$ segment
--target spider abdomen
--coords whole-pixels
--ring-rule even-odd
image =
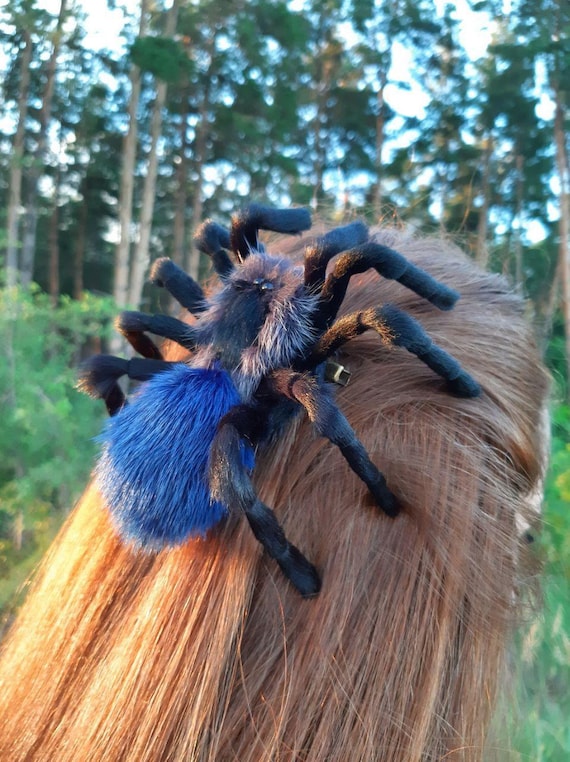
[[[106,501],[112,520],[122,538],[130,544],[152,551],[179,544],[194,536],[202,536],[226,515],[227,509],[211,497],[208,481],[208,464],[211,446],[219,421],[240,399],[229,374],[218,368],[193,368],[181,363],[146,382],[128,404],[109,420],[101,439],[105,445],[95,471],[96,483]],[[243,446],[242,457],[247,468],[253,468],[253,451]]]

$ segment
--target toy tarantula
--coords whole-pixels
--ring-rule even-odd
[[[451,356],[435,345],[417,321],[393,306],[385,305],[336,318],[351,277],[372,267],[385,278],[395,279],[442,310],[451,309],[459,296],[392,249],[369,240],[366,226],[358,221],[330,231],[306,249],[304,267],[294,266],[289,260],[269,255],[258,241],[259,230],[296,234],[311,227],[310,214],[304,209],[280,210],[254,205],[233,218],[230,232],[212,221],[205,221],[195,238],[200,249],[210,255],[222,288],[207,299],[199,285],[168,258],[156,260],[151,273],[152,283],[165,288],[198,319],[192,326],[168,316],[129,311],[120,314],[116,327],[143,358],[127,360],[103,354],[90,359],[81,370],[80,388],[104,400],[111,417],[102,436],[103,449],[95,471],[96,481],[122,539],[150,551],[176,545],[191,537],[204,535],[231,510],[243,511],[256,538],[303,596],[314,596],[321,587],[316,569],[287,539],[273,511],[258,499],[250,478],[256,448],[269,440],[297,410],[304,408],[317,432],[338,446],[349,465],[368,487],[379,507],[390,517],[398,514],[399,504],[337,405],[325,374],[326,361],[346,342],[369,329],[391,337],[394,344],[406,348],[445,380],[449,392],[470,398],[479,395],[479,386]],[[167,362],[146,332],[170,339],[191,351],[186,362]],[[145,382],[128,403],[117,381],[123,375]],[[327,266],[334,256],[340,255],[328,275]]]

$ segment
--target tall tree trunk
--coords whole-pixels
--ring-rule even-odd
[[[193,186],[193,190],[191,220],[191,227],[189,239],[189,246],[185,264],[185,268],[190,275],[198,281],[200,260],[201,255],[194,243],[193,236],[199,225],[203,214],[203,179],[204,153],[207,130],[207,114],[203,104],[200,114],[200,121],[197,127],[197,132],[194,146],[195,150],[194,155],[194,162],[195,180]]]
[[[77,234],[75,237],[75,246],[73,254],[73,298],[77,300],[81,299],[84,291],[83,272],[86,246],[88,207],[88,194],[86,181],[84,183],[83,198],[79,214]]]
[[[322,128],[322,124],[326,110],[326,101],[327,97],[328,83],[323,80],[317,84],[317,112],[313,124],[313,137],[315,156],[313,169],[314,179],[314,185],[311,206],[314,212],[318,212],[320,200],[322,193],[325,159],[325,152],[323,144]]]
[[[314,149],[314,162],[313,166],[314,184],[313,194],[311,205],[314,211],[318,211],[323,188],[323,180],[326,162],[326,150],[325,139],[323,135],[323,129],[327,122],[327,103],[332,81],[334,65],[332,58],[334,54],[331,47],[331,40],[326,38],[327,32],[325,31],[320,43],[320,48],[317,54],[319,61],[319,69],[316,84],[316,95],[315,99],[317,110],[312,126]],[[326,19],[322,17],[319,25],[322,30],[327,30]]]
[[[385,132],[384,93],[387,81],[387,71],[382,67],[379,73],[380,84],[377,96],[376,132],[375,139],[375,184],[373,189],[372,206],[375,222],[379,222],[382,214],[382,174],[383,164],[382,157],[385,140]]]
[[[179,160],[176,167],[176,183],[174,199],[174,210],[172,256],[173,261],[181,267],[185,268],[187,240],[186,212],[188,197],[187,187],[188,183],[188,142],[187,138],[188,122],[189,93],[186,87],[182,95],[181,120],[179,134]],[[169,311],[175,314],[181,309],[176,299],[169,297]]]
[[[555,95],[555,107],[554,134],[556,150],[556,161],[559,177],[560,192],[559,197],[560,212],[559,223],[559,266],[561,274],[565,336],[567,375],[567,401],[570,402],[570,179],[568,175],[568,158],[566,152],[565,134],[564,130],[565,118],[561,92],[556,88]]]
[[[7,242],[5,263],[6,267],[6,282],[8,286],[16,285],[19,275],[18,258],[19,244],[18,226],[21,202],[22,170],[24,147],[25,123],[27,114],[30,77],[30,67],[32,55],[32,44],[30,32],[24,29],[24,49],[22,55],[21,66],[20,87],[18,101],[18,122],[13,144],[9,181],[9,197],[7,215]]]
[[[58,302],[60,294],[60,277],[59,273],[60,257],[58,234],[59,224],[59,203],[58,205],[60,182],[60,165],[56,171],[53,206],[50,218],[48,239],[49,259],[49,291],[52,303],[55,307]]]
[[[515,264],[515,281],[517,286],[521,287],[523,283],[523,264],[522,235],[522,228],[523,222],[522,217],[523,213],[524,179],[524,158],[521,153],[517,153],[516,160],[516,203],[515,218],[517,221],[517,226],[514,232],[515,238],[514,242]]]
[[[193,166],[195,177],[193,188],[193,197],[191,217],[191,228],[189,232],[189,245],[184,265],[186,270],[194,279],[198,281],[200,258],[200,253],[194,244],[193,237],[202,219],[203,201],[203,173],[206,156],[206,141],[209,129],[208,114],[210,106],[211,76],[214,63],[217,32],[213,30],[208,49],[209,58],[208,65],[204,78],[204,84],[193,146]]]
[[[491,174],[491,161],[493,149],[493,140],[490,134],[485,141],[483,156],[483,160],[481,184],[482,202],[479,211],[475,256],[476,261],[481,267],[486,268],[488,264],[488,259],[489,253],[487,240],[488,236],[488,230],[491,184],[490,180]]]
[[[121,175],[119,198],[119,240],[115,253],[113,295],[115,301],[119,308],[124,308],[128,302],[131,231],[133,211],[134,179],[135,171],[137,140],[137,114],[141,88],[141,76],[139,67],[133,64],[130,71],[131,92],[128,109],[128,129],[123,141]],[[149,0],[141,0],[141,5],[138,37],[142,37],[146,34]],[[121,340],[115,337],[111,342],[112,351],[120,350]]]
[[[63,33],[63,27],[67,10],[67,0],[60,0],[60,6],[57,24],[53,39],[52,49],[47,66],[46,81],[40,113],[40,129],[28,182],[28,198],[25,228],[22,245],[21,272],[21,283],[27,287],[33,278],[36,242],[39,200],[38,195],[38,185],[47,152],[48,141],[47,136],[50,119],[55,83],[56,66]]]
[[[158,167],[158,145],[161,134],[162,126],[163,110],[165,105],[168,86],[166,82],[159,80],[151,120],[151,145],[149,151],[147,171],[144,183],[141,216],[139,230],[139,238],[132,264],[129,303],[136,307],[140,306],[145,276],[150,260],[150,243]],[[166,18],[165,37],[173,37],[176,30],[179,0],[174,0]]]
[[[139,226],[139,236],[133,252],[130,273],[130,281],[128,295],[128,304],[134,307],[140,307],[145,274],[149,263],[150,255],[149,251],[154,207],[154,198],[156,187],[156,180],[158,169],[158,144],[161,132],[162,122],[162,111],[165,102],[167,85],[161,81],[158,86],[151,116],[151,127],[150,131],[151,141],[147,164],[147,169],[143,185],[143,193]]]
[[[184,267],[186,240],[186,214],[188,174],[188,158],[187,154],[188,146],[187,136],[188,126],[188,116],[189,94],[186,90],[182,96],[183,108],[182,108],[180,129],[179,133],[180,147],[179,161],[176,168],[176,186],[174,204],[175,210],[173,226],[173,251],[172,258],[179,266]]]
[[[559,258],[554,274],[546,299],[544,301],[544,305],[541,310],[539,316],[537,335],[538,335],[538,343],[542,356],[545,354],[552,329],[555,314],[560,301],[561,263]]]
[[[14,550],[18,552],[22,550],[25,525],[25,520],[23,510],[18,510],[14,518],[12,526],[12,541]]]
[[[196,281],[199,275],[200,253],[193,241],[193,236],[199,225],[202,217],[203,203],[203,173],[205,158],[206,139],[208,131],[208,115],[210,86],[206,79],[205,87],[200,109],[199,121],[196,127],[196,132],[194,144],[194,166],[195,180],[193,186],[193,196],[191,217],[190,246],[186,266],[188,272]]]

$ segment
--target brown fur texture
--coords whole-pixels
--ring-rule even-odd
[[[506,644],[517,617],[526,551],[520,528],[544,471],[543,413],[548,384],[524,316],[524,305],[500,277],[480,272],[455,249],[440,240],[419,240],[386,230],[378,238],[462,293],[455,310],[444,314],[399,285],[369,273],[353,278],[343,312],[391,302],[411,312],[442,347],[453,354],[480,383],[485,391],[476,401],[448,396],[440,379],[405,350],[384,346],[377,335],[367,334],[347,344],[340,359],[352,372],[351,383],[337,392],[337,401],[403,504],[404,514],[392,521],[371,504],[366,490],[334,447],[316,436],[302,416],[258,462],[255,481],[264,502],[274,507],[289,537],[317,566],[323,578],[323,590],[315,600],[303,600],[262,552],[243,518],[232,519],[206,541],[198,540],[154,557],[133,555],[115,536],[97,494],[89,487],[51,549],[4,647],[0,670],[0,757],[3,761],[110,762],[214,761],[408,762],[481,759],[503,668]]]

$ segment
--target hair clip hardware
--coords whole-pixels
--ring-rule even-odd
[[[348,385],[351,377],[351,372],[342,365],[330,359],[326,361],[325,372],[325,380],[329,382],[335,383],[343,387]]]

